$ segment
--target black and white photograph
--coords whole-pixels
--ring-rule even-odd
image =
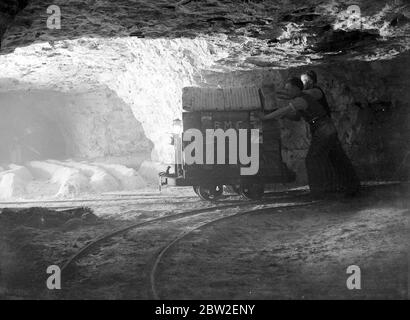
[[[410,0],[0,0],[0,300],[128,300],[150,303],[147,319],[165,319],[168,315],[179,319],[236,316],[251,319],[261,313],[260,300],[410,300]]]

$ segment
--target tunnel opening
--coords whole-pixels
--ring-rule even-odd
[[[64,92],[37,89],[2,92],[0,96],[0,109],[3,115],[0,121],[0,194],[1,200],[60,196],[69,197],[82,194],[137,189],[145,186],[145,182],[137,172],[143,161],[150,159],[153,143],[146,137],[143,127],[133,114],[129,106],[112,91],[104,86],[93,91],[79,92]]]

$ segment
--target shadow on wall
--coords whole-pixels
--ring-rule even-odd
[[[65,93],[48,90],[18,91],[9,91],[0,93],[0,108],[2,116],[0,118],[0,164],[7,164],[12,163],[19,164],[33,160],[58,159],[87,159],[121,157],[135,157],[138,162],[149,158],[152,148],[152,144],[146,137],[141,124],[134,117],[129,107],[113,92],[105,87],[95,91],[79,93],[77,92]]]

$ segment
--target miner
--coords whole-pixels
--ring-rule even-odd
[[[304,85],[304,93],[308,94],[317,100],[324,107],[326,111],[328,116],[331,117],[331,111],[326,97],[324,92],[321,87],[318,86],[317,81],[317,76],[316,72],[312,70],[309,70],[301,74],[300,78]],[[342,172],[337,173],[339,167],[337,163],[337,154],[333,155],[333,153],[329,151],[329,160],[332,164],[331,169],[328,173],[329,177],[326,182],[326,192],[337,192],[343,189],[343,182],[340,180],[344,177]]]
[[[304,85],[300,78],[293,77],[286,82],[284,95],[290,99],[286,106],[266,115],[260,114],[262,120],[276,119],[285,117],[294,120],[303,118],[310,127],[311,138],[311,142],[305,162],[307,171],[309,187],[313,197],[324,197],[326,193],[336,191],[333,186],[338,185],[339,191],[343,191],[346,195],[351,196],[357,194],[360,184],[350,160],[345,153],[340,143],[336,129],[325,106],[320,101],[309,94],[304,92]],[[337,158],[337,161],[333,161],[333,158]]]
[[[301,74],[301,79],[304,85],[304,93],[308,94],[320,102],[325,108],[329,116],[331,116],[331,111],[327,100],[324,91],[318,86],[317,81],[317,74],[313,70],[309,70]],[[327,189],[330,192],[343,190],[346,183],[344,179],[349,178],[345,176],[343,163],[339,164],[339,159],[341,159],[341,155],[339,154],[338,149],[334,150],[330,150],[329,155],[329,160],[331,161],[334,172],[331,173],[333,178],[328,180]]]

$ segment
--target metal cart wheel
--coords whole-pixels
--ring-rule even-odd
[[[240,195],[244,198],[250,200],[258,200],[262,198],[264,194],[264,184],[250,184],[246,185],[241,185],[240,188]]]
[[[238,185],[226,185],[225,187],[227,192],[230,193],[240,194],[240,186]]]
[[[199,186],[193,186],[193,189],[196,194],[199,195],[198,192],[198,190]]]
[[[222,195],[223,191],[223,186],[198,186],[197,189],[197,193],[199,197],[203,200],[207,201],[211,201],[215,200]]]

